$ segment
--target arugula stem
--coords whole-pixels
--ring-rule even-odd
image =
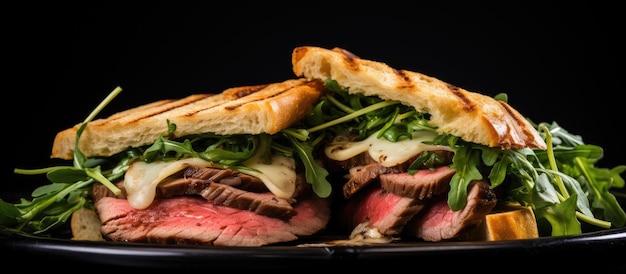
[[[18,174],[27,175],[32,175],[43,174],[57,170],[63,169],[67,169],[67,167],[63,166],[55,166],[57,167],[52,167],[36,169],[24,169],[16,168],[14,169],[14,173]]]
[[[377,138],[379,138],[384,135],[385,131],[390,128],[395,123],[399,113],[399,108],[396,107],[395,111],[394,111],[393,115],[389,121],[380,129],[378,135],[377,133]]]
[[[75,183],[70,185],[34,207],[22,216],[25,221],[21,223],[19,228],[20,230],[33,218],[53,204],[64,197],[69,193],[74,190],[79,189],[93,183],[92,179],[84,181]]]
[[[577,211],[575,212],[577,218],[585,222],[599,227],[606,228],[606,229],[611,228],[611,222],[600,220],[586,215],[581,212]]]
[[[291,128],[287,128],[280,131],[282,132],[296,138],[297,139],[301,141],[305,141],[308,140],[309,136],[309,132],[306,130],[298,130]]]
[[[109,103],[122,91],[121,87],[117,86],[104,100],[100,102],[100,103],[90,114],[84,121],[83,123],[86,123],[92,121],[98,113],[100,113],[105,106]]]
[[[326,95],[325,98],[334,105],[341,110],[347,113],[351,113],[355,112],[355,110],[347,106],[332,96],[328,95]]]
[[[100,171],[99,168],[95,171],[91,169],[88,168],[84,170],[88,176],[96,180],[104,185],[110,190],[117,196],[119,196],[120,195],[122,191],[110,181],[105,177],[103,175]]]
[[[378,109],[397,104],[400,102],[396,101],[383,101],[378,103],[377,103],[361,109],[339,118],[308,129],[309,134],[310,133],[324,129],[344,122],[349,121],[359,116]]]
[[[584,175],[586,179],[589,183],[589,187],[593,189],[593,194],[597,197],[598,195],[601,191],[597,189],[597,185],[595,182],[594,177],[590,175],[587,169],[585,168],[583,163],[582,163],[580,158],[576,157],[574,160],[574,161]]]
[[[415,111],[409,111],[398,115],[396,119],[397,121],[401,121],[415,114],[417,112]]]
[[[547,154],[550,165],[551,170],[558,172],[558,168],[555,161],[553,149],[552,144],[552,137],[551,133],[545,125],[542,123],[539,127],[546,133]],[[611,227],[611,222],[597,219],[590,216],[584,214],[580,211],[576,210],[575,214],[578,219],[587,223],[600,227],[607,229]],[[557,185],[561,191],[561,193],[557,193],[559,200],[563,201],[571,196],[569,194],[565,187],[561,177],[557,175],[555,178]],[[590,176],[584,167],[579,158],[575,158],[574,160],[581,170],[586,178],[590,183],[590,187],[594,189],[594,194],[600,193],[595,187],[592,176]]]
[[[552,144],[552,136],[548,128],[543,124],[539,126],[546,134],[547,153],[548,159],[550,166],[551,170],[558,171],[558,167],[557,167]],[[555,176],[555,180],[558,187],[565,199],[569,198],[570,196],[560,176]]]
[[[122,91],[121,87],[117,86],[114,90],[110,92],[106,98],[96,107],[84,121],[81,126],[78,130],[75,142],[74,159],[74,167],[84,169],[87,175],[103,184],[114,193],[116,194],[116,196],[121,194],[121,190],[100,173],[99,167],[97,170],[91,170],[84,167],[84,163],[86,160],[86,158],[80,150],[79,145],[79,141],[83,131],[86,127],[88,123],[92,121],[102,110],[105,106],[109,103]]]

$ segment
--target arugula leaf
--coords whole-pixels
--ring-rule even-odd
[[[57,167],[29,170],[15,168],[14,172],[20,174],[46,174],[51,184],[39,187],[32,192],[32,200],[21,199],[21,203],[13,205],[0,200],[0,225],[11,226],[13,230],[31,232],[35,234],[42,234],[65,223],[72,213],[84,206],[87,202],[88,193],[91,184],[97,181],[103,183],[116,195],[120,194],[121,190],[111,183],[101,171],[100,166],[88,166],[99,161],[89,161],[80,150],[79,145],[80,136],[90,121],[118,94],[123,90],[117,86],[88,116],[78,129],[75,141],[73,167]]]
[[[536,124],[529,120],[544,138],[549,148],[544,150],[526,148],[504,150],[464,141],[458,137],[450,135],[440,135],[426,144],[446,145],[454,151],[452,167],[457,171],[450,181],[451,188],[448,194],[448,204],[452,210],[460,210],[466,205],[467,189],[472,180],[483,180],[486,175],[493,188],[504,188],[504,195],[500,198],[505,201],[515,201],[534,210],[538,221],[551,223],[549,230],[554,235],[574,235],[580,233],[580,221],[604,228],[625,226],[626,215],[610,191],[611,189],[624,187],[624,181],[620,174],[626,171],[626,166],[620,166],[610,169],[595,167],[595,163],[603,156],[603,150],[597,146],[585,144],[580,136],[569,133],[555,122]],[[308,131],[316,132],[326,131],[336,133],[356,132],[357,140],[363,139],[377,131],[381,132],[378,136],[393,142],[415,130],[429,130],[435,133],[436,129],[428,124],[429,115],[407,107],[401,104],[386,104],[378,98],[366,97],[360,94],[350,94],[340,86],[335,80],[327,79],[326,84],[331,93],[326,95],[315,112],[316,124]],[[432,153],[424,152],[409,165],[408,174],[415,174],[419,168],[430,167],[437,162]],[[508,96],[503,93],[494,96],[496,100],[508,101]],[[334,115],[323,115],[330,112]]]
[[[616,226],[621,227],[626,225],[626,214],[617,201],[614,195],[610,193],[610,188],[617,186],[623,187],[624,181],[622,178],[615,175],[625,171],[626,166],[620,166],[613,170],[604,169],[600,169],[593,166],[592,161],[584,158],[576,157],[575,160],[576,163],[575,168],[581,175],[579,180],[587,190],[587,197],[592,204],[596,214],[610,221]],[[613,183],[617,181],[617,185]]]
[[[32,194],[33,198],[31,201],[22,198],[20,203],[13,205],[5,202],[0,199],[0,224],[10,227],[17,231],[31,232],[34,234],[42,234],[65,223],[70,215],[85,204],[90,185],[94,180],[88,180],[70,184],[64,184],[54,183],[37,188]]]
[[[577,219],[575,213],[577,196],[573,195],[565,201],[537,209],[533,210],[538,218],[547,220],[551,226],[551,236],[576,235],[581,234],[582,232],[580,224]]]
[[[87,125],[97,114],[121,89],[117,88],[87,117],[77,132],[73,166],[61,166],[39,169],[15,169],[15,173],[28,175],[45,174],[51,184],[39,187],[32,192],[32,200],[23,199],[17,204],[10,204],[0,200],[0,224],[15,230],[42,234],[65,222],[74,211],[90,204],[88,193],[92,183],[100,182],[117,194],[120,190],[110,182],[121,178],[134,160],[150,162],[157,160],[169,161],[186,157],[197,157],[213,162],[216,167],[233,169],[249,174],[254,172],[240,164],[254,155],[259,147],[269,150],[262,155],[298,156],[304,167],[306,179],[318,196],[328,198],[333,188],[326,179],[328,172],[315,161],[314,152],[329,135],[350,132],[362,139],[379,132],[378,137],[394,142],[403,138],[412,138],[414,131],[422,130],[436,132],[436,128],[429,124],[430,115],[394,101],[385,101],[377,97],[349,93],[330,78],[325,83],[331,93],[325,95],[302,122],[306,129],[294,127],[282,130],[280,134],[273,136],[262,135],[258,136],[246,135],[220,136],[212,134],[203,134],[176,140],[169,138],[177,126],[168,120],[168,134],[162,136],[151,146],[130,149],[111,158],[87,158],[78,147],[80,137]],[[453,135],[440,135],[428,144],[446,145],[454,151],[452,166],[456,171],[450,182],[448,204],[452,210],[460,210],[466,205],[468,185],[474,180],[488,180],[493,188],[503,188],[502,201],[514,201],[532,208],[540,225],[547,223],[551,236],[581,234],[581,221],[602,228],[626,226],[626,214],[610,191],[614,188],[622,188],[626,185],[620,174],[626,172],[626,164],[609,169],[594,166],[603,154],[602,148],[584,143],[580,136],[569,133],[555,122],[535,124],[531,122],[545,139],[548,146],[547,150],[521,149],[502,150],[464,141]],[[424,152],[409,165],[408,172],[413,175],[419,168],[436,166],[444,161],[435,153]],[[503,92],[494,98],[507,102],[508,98]]]
[[[332,185],[325,179],[329,174],[327,170],[318,165],[313,155],[313,148],[307,141],[300,141],[291,135],[292,131],[283,131],[282,133],[291,143],[295,149],[295,151],[304,164],[306,181],[312,186],[314,193],[320,197],[325,198],[330,196],[332,189]]]
[[[483,176],[477,168],[480,158],[480,151],[471,149],[471,146],[464,146],[460,147],[455,147],[452,167],[456,170],[450,182],[450,190],[448,194],[448,204],[453,211],[457,211],[465,207],[467,200],[467,192],[469,184],[473,181],[483,179]]]

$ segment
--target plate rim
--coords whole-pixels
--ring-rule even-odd
[[[342,263],[372,264],[392,260],[396,263],[414,263],[414,259],[423,259],[447,257],[459,259],[468,257],[483,256],[494,258],[517,258],[526,256],[537,257],[594,252],[594,256],[606,255],[626,249],[626,227],[601,230],[570,236],[544,237],[529,239],[494,241],[454,241],[436,242],[402,241],[385,244],[324,246],[274,245],[255,247],[182,245],[168,245],[144,243],[126,243],[106,241],[102,242],[83,241],[22,234],[4,230],[0,235],[0,248],[16,256],[20,254],[24,256],[43,256],[60,261],[75,262],[108,266],[164,268],[215,268],[217,264],[223,265],[227,261],[230,269],[234,269],[231,263],[237,263],[239,267],[253,266],[257,268],[262,267],[283,266],[287,260],[289,264],[314,263],[319,267],[325,267],[329,263],[344,262]]]

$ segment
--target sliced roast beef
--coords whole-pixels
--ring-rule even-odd
[[[406,224],[423,206],[418,200],[399,196],[388,192],[378,186],[373,185],[362,190],[346,201],[346,204],[340,209],[338,221],[340,227],[346,230],[351,230],[361,223],[368,222],[369,226],[377,228],[380,233],[391,236],[400,234]]]
[[[372,158],[368,152],[363,152],[353,157],[343,161],[339,161],[327,158],[323,154],[324,162],[326,167],[329,172],[343,172],[359,166],[364,166],[373,163],[377,162]]]
[[[484,218],[494,207],[497,201],[495,193],[490,187],[488,183],[481,181],[474,181],[469,186],[466,206],[462,209],[456,212],[451,210],[447,203],[447,195],[439,195],[439,197],[433,198],[432,202],[415,215],[407,224],[404,230],[405,234],[428,241],[440,241],[446,239],[451,239],[456,237],[479,224]]]
[[[207,167],[190,166],[184,171],[183,178],[196,178],[227,185],[252,192],[268,192],[269,190],[261,180],[256,177],[237,172],[231,169],[223,169]]]
[[[163,244],[190,244],[224,246],[259,246],[296,240],[300,237],[311,235],[325,228],[330,218],[330,201],[313,195],[309,184],[303,183],[304,178],[298,178],[298,199],[279,199],[270,192],[251,192],[221,183],[229,177],[237,176],[238,173],[191,167],[179,174],[179,178],[171,177],[157,186],[157,197],[148,208],[137,210],[130,205],[125,197],[123,182],[116,183],[123,191],[121,196],[116,197],[102,184],[93,184],[92,194],[97,211],[102,222],[101,231],[106,238],[115,241],[158,243]]]
[[[217,169],[191,166],[181,173],[181,177],[171,177],[160,183],[156,189],[156,198],[166,198],[183,195],[198,195],[203,197],[208,201],[216,205],[221,205],[251,211],[257,214],[286,220],[297,214],[291,204],[296,200],[279,198],[268,191],[259,193],[245,190],[221,183],[226,180],[228,176],[233,177],[247,178],[245,179],[233,179],[243,181],[252,181],[242,174],[232,171],[225,171],[221,172]],[[95,200],[106,196],[113,197],[112,193],[104,185],[96,184],[92,190],[92,194]],[[308,184],[302,182],[304,179],[300,176],[297,180],[297,184],[301,184],[300,188],[306,188]],[[119,198],[125,198],[124,187],[123,182],[120,182],[116,185],[124,192]]]
[[[397,167],[385,167],[379,163],[375,162],[364,166],[358,166],[354,167],[349,170],[349,178],[347,182],[343,185],[343,193],[345,198],[349,198],[361,189],[363,188],[383,174],[396,173],[402,172],[402,169]]]
[[[331,161],[331,166],[342,167],[350,172],[345,176],[348,180],[343,186],[344,197],[349,198],[361,189],[373,182],[381,179],[389,174],[401,174],[405,172],[415,159],[423,155],[432,159],[426,162],[436,166],[418,166],[423,172],[434,169],[438,171],[431,174],[431,176],[423,176],[421,174],[413,179],[403,175],[398,175],[388,179],[384,183],[387,190],[406,197],[416,197],[417,194],[422,199],[432,195],[431,191],[446,191],[440,187],[445,185],[443,182],[450,179],[455,172],[449,168],[445,169],[436,168],[438,167],[447,166],[452,162],[453,152],[447,151],[429,151],[428,154],[421,154],[398,165],[391,167],[386,167],[377,162],[367,153],[362,153],[346,161]]]
[[[383,174],[379,176],[380,185],[386,190],[397,195],[421,200],[428,199],[432,197],[446,192],[450,189],[449,184],[450,180],[456,171],[448,166],[444,166],[433,169],[434,170],[426,169],[420,170],[413,175],[407,173]]]
[[[287,219],[296,214],[291,204],[293,200],[288,200],[277,197],[269,191],[262,193],[251,192],[230,186],[206,180],[193,178],[180,178],[159,184],[157,188],[157,197],[165,198],[183,195],[193,195],[197,194],[203,197],[208,201],[214,204],[252,211],[258,214],[283,219]]]
[[[276,197],[272,192],[259,193],[249,192],[228,186],[212,183],[199,194],[207,200],[217,205],[221,205],[250,211],[262,215],[287,220],[297,213],[290,202],[284,199]]]
[[[96,201],[95,206],[102,222],[101,231],[106,238],[115,241],[156,243],[163,244],[189,244],[223,246],[259,246],[296,240],[300,237],[311,235],[325,228],[330,218],[329,200],[312,195],[298,201],[295,207],[296,215],[287,221],[256,214],[251,211],[216,205],[196,196],[181,196],[164,199],[156,199],[147,209],[137,210],[130,206],[126,199],[110,197],[104,197]]]
[[[352,229],[366,222],[368,227],[375,227],[379,232],[389,236],[397,236],[401,235],[422,239],[426,241],[438,241],[455,238],[479,224],[497,203],[496,195],[487,182],[480,181],[472,182],[468,190],[467,204],[461,211],[453,212],[447,204],[447,196],[450,178],[454,175],[455,171],[447,167],[441,167],[431,171],[421,171],[412,176],[406,173],[380,175],[380,184],[371,185],[357,193],[345,202],[341,209],[339,218],[340,226],[344,229]]]

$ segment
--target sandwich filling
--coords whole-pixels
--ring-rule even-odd
[[[24,174],[46,174],[52,184],[33,191],[33,200],[14,205],[1,202],[0,224],[20,230],[43,233],[62,224],[73,212],[94,202],[103,223],[103,234],[114,240],[192,243],[224,245],[262,245],[292,240],[321,231],[330,219],[329,196],[337,185],[343,189],[343,198],[333,214],[342,225],[368,232],[360,235],[396,235],[403,233],[430,241],[454,238],[472,226],[478,225],[497,203],[512,203],[531,208],[539,223],[546,225],[542,234],[555,236],[581,234],[581,221],[603,228],[622,227],[626,224],[626,215],[608,189],[625,185],[620,173],[626,170],[624,166],[611,169],[596,168],[595,163],[603,156],[601,147],[585,144],[579,136],[570,134],[555,123],[533,124],[509,105],[505,94],[490,97],[465,90],[419,73],[394,69],[382,63],[362,59],[340,48],[330,50],[314,47],[297,47],[292,54],[293,71],[300,78],[272,84],[231,88],[219,94],[195,94],[179,100],[162,100],[117,113],[105,119],[92,120],[106,103],[108,99],[82,123],[58,133],[54,143],[51,158],[73,159],[73,166],[15,171]]]

